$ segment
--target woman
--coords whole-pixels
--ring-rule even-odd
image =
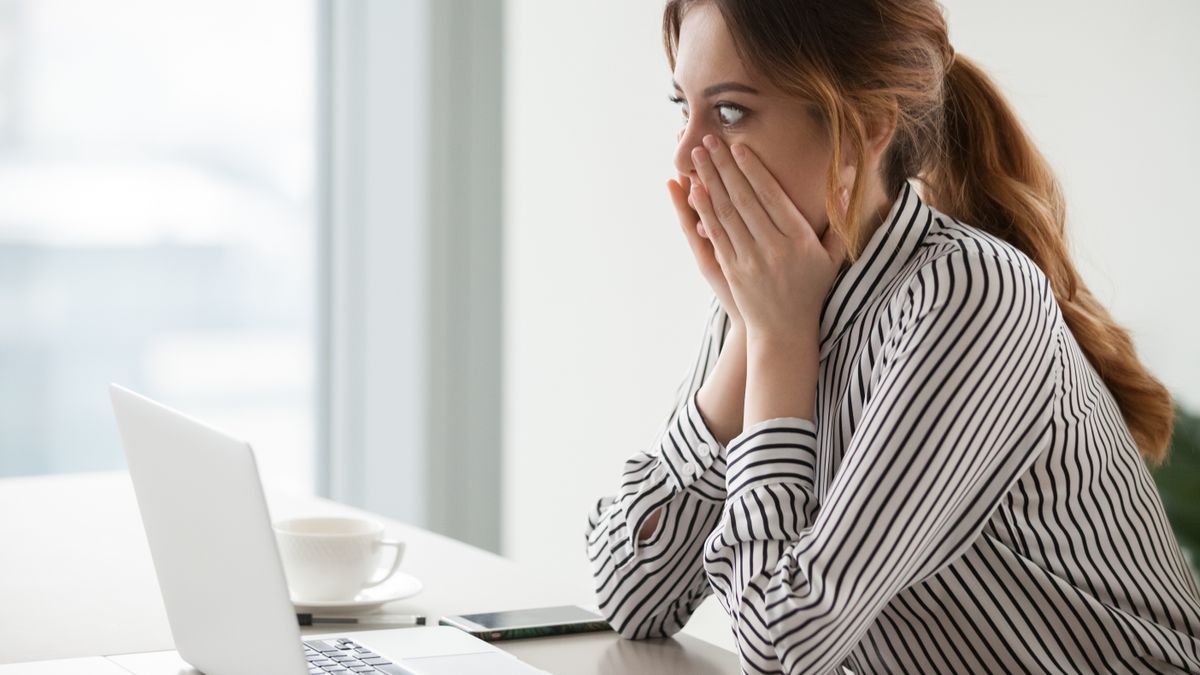
[[[1162,461],[1173,421],[1169,394],[1138,360],[1128,335],[1084,287],[1066,251],[1063,198],[1050,169],[984,71],[952,49],[940,7],[932,0],[670,0],[664,13],[664,39],[684,122],[669,190],[699,267],[715,293],[695,364],[681,383],[674,408],[654,447],[627,460],[616,495],[600,499],[589,518],[587,540],[600,607],[622,636],[637,638],[673,635],[711,591],[727,610],[745,672],[823,673],[844,666],[858,672],[1200,672],[1200,593],[1169,527],[1144,461]]]

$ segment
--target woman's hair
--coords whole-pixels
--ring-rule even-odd
[[[1175,415],[1169,391],[1140,363],[1130,336],[1087,289],[1069,257],[1065,231],[1065,201],[1057,179],[992,80],[972,61],[954,53],[941,7],[935,0],[668,0],[663,15],[664,46],[673,71],[683,15],[694,3],[711,2],[721,12],[742,61],[783,91],[808,102],[831,137],[833,154],[827,181],[827,209],[833,226],[847,244],[849,261],[856,260],[866,242],[856,226],[863,196],[864,151],[867,121],[896,115],[896,131],[882,161],[883,182],[890,194],[897,194],[910,176],[924,184],[923,196],[932,207],[1013,244],[1034,261],[1048,277],[1069,329],[1116,400],[1141,453],[1155,464],[1165,459]],[[845,217],[835,206],[843,137],[853,149],[856,175]]]

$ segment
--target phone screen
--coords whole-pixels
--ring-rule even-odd
[[[493,630],[539,627],[604,621],[603,617],[576,606],[551,607],[460,615],[462,618]]]

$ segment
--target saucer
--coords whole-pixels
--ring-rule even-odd
[[[377,586],[361,590],[353,599],[339,600],[306,600],[291,596],[292,603],[298,608],[318,608],[330,610],[348,610],[359,611],[378,607],[389,602],[413,596],[421,591],[423,587],[422,583],[414,577],[403,572],[396,572],[390,579]]]

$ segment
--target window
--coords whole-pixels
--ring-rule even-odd
[[[117,469],[125,466],[105,386],[115,380],[252,442],[265,480],[311,490],[314,482],[315,239],[317,203],[315,185],[316,6],[292,0],[224,0],[182,1],[0,0],[0,476]]]

